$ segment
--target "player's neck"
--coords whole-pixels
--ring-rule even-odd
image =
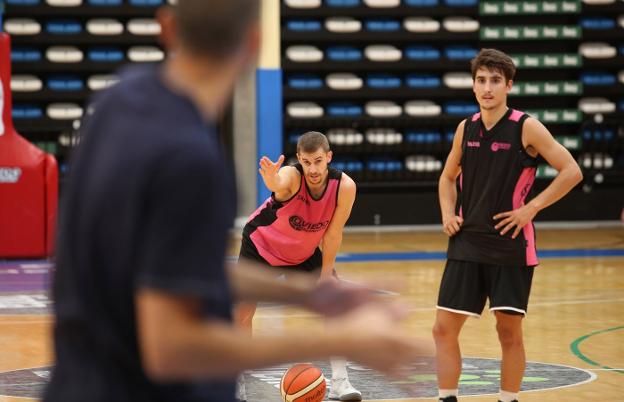
[[[483,124],[487,130],[491,129],[505,114],[508,110],[506,103],[502,103],[501,105],[491,109],[487,109],[481,108],[481,120]]]
[[[181,52],[173,57],[168,57],[163,66],[163,74],[165,82],[171,89],[184,95],[190,98],[203,116],[209,121],[215,121],[219,116],[223,110],[223,106],[231,90],[231,86],[226,79],[222,78],[222,70],[219,66],[190,57]]]
[[[305,179],[306,183],[306,185],[310,194],[316,199],[320,198],[324,192],[326,187],[328,183],[328,174],[326,173],[324,178],[317,184],[313,184],[308,181],[307,178]]]

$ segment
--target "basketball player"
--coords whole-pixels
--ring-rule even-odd
[[[440,287],[436,318],[433,333],[437,348],[439,399],[445,402],[457,401],[458,385],[461,369],[461,359],[458,336],[468,316],[479,317],[488,298],[490,310],[495,314],[499,341],[502,349],[500,402],[517,401],[525,366],[525,356],[522,331],[522,320],[526,313],[534,268],[537,264],[533,219],[537,213],[560,199],[582,180],[580,169],[570,153],[554,139],[547,129],[537,120],[520,111],[507,107],[507,97],[512,85],[516,69],[510,57],[496,49],[483,49],[471,62],[473,89],[481,112],[461,122],[457,128],[452,147],[439,181],[439,197],[444,231],[449,237],[448,258]],[[538,155],[543,158],[558,171],[557,177],[537,196],[524,203],[534,181]],[[459,181],[459,194],[455,188]]]
[[[261,158],[259,171],[267,188],[272,191],[272,195],[251,215],[243,230],[240,258],[260,262],[266,266],[311,273],[318,276],[321,282],[335,280],[334,266],[337,253],[341,245],[343,228],[350,215],[356,193],[356,184],[348,175],[328,166],[333,156],[326,136],[318,132],[307,132],[297,140],[297,165],[281,167],[284,160],[283,154],[275,163],[266,157]],[[329,398],[341,400],[361,400],[361,393],[350,384],[344,359],[333,358],[331,362],[332,376]],[[236,307],[236,320],[251,332],[252,322],[257,304],[243,303]],[[239,383],[240,394],[239,399],[244,400],[243,383]]]
[[[177,8],[163,8],[158,13],[163,43],[172,55],[162,65],[134,67],[122,74],[122,81],[95,99],[94,113],[86,119],[81,143],[72,159],[70,176],[63,197],[53,293],[55,302],[54,340],[56,364],[43,399],[48,402],[139,402],[143,401],[210,402],[234,402],[236,375],[244,369],[340,354],[386,371],[410,358],[420,348],[401,331],[395,319],[379,303],[367,304],[342,317],[343,328],[328,334],[277,335],[251,339],[231,322],[232,299],[298,302],[322,313],[338,314],[358,305],[358,295],[338,284],[328,282],[317,288],[304,280],[282,283],[251,267],[241,267],[229,272],[223,267],[227,236],[236,211],[235,185],[228,162],[213,123],[226,105],[237,76],[253,62],[258,49],[258,0],[177,0]]]

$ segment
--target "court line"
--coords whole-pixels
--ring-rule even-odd
[[[423,260],[446,260],[446,252],[437,252],[392,252],[358,253],[339,253],[336,259],[337,262],[367,262],[390,261]],[[538,251],[538,258],[567,258],[590,257],[624,257],[624,249],[615,248],[617,249],[551,249]]]
[[[596,331],[582,336],[573,341],[570,346],[571,351],[575,355],[580,359],[593,366],[599,367],[603,369],[607,369],[624,375],[624,370],[616,369],[599,363],[592,360],[580,351],[579,346],[582,342],[591,337],[595,335],[624,329],[624,326],[620,326]]]
[[[614,298],[608,299],[597,299],[575,300],[565,300],[545,302],[537,302],[528,304],[530,308],[538,307],[564,305],[589,304],[594,304],[620,302],[624,302],[624,298]],[[307,313],[303,312],[295,314],[289,314],[285,317],[282,311],[281,313],[269,314],[265,314],[255,315],[259,318],[303,318],[318,317],[319,315],[312,313]],[[277,309],[281,309],[291,305],[279,304],[271,304],[263,306],[261,304],[257,310],[265,312],[268,310]],[[431,306],[429,307],[419,307],[407,309],[408,312],[423,312],[436,310],[436,306]]]

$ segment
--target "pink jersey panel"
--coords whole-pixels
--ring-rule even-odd
[[[276,211],[277,220],[267,226],[259,226],[250,236],[260,255],[273,266],[283,266],[298,265],[313,255],[315,249],[319,246],[333,216],[336,208],[337,195],[340,179],[329,179],[325,192],[319,200],[313,199],[309,193],[305,184],[305,180],[302,175],[302,182],[299,192]]]
[[[522,172],[515,187],[513,195],[513,210],[517,209],[524,205],[524,201],[534,182],[536,169],[532,167],[533,168],[525,168]],[[523,229],[523,234],[527,243],[526,250],[526,262],[527,266],[534,266],[538,264],[533,223],[529,222]]]

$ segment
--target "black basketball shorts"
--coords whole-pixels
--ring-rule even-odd
[[[437,309],[479,317],[485,307],[486,299],[489,299],[489,308],[490,312],[499,311],[510,314],[519,314],[526,315],[533,275],[534,267],[497,265],[455,260],[447,260],[440,287],[437,305]]]

